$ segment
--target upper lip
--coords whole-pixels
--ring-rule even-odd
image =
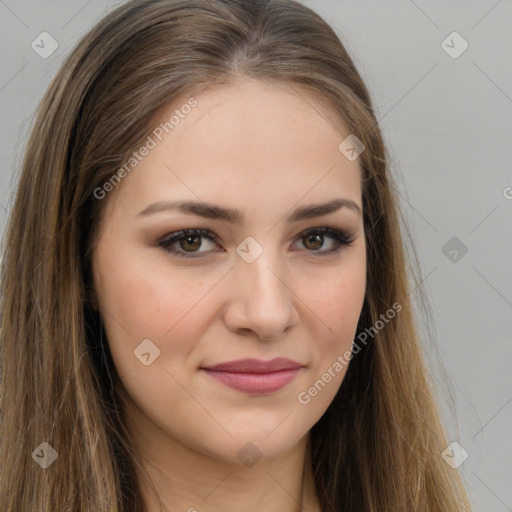
[[[205,367],[202,369],[237,373],[268,373],[301,368],[303,365],[295,361],[285,358],[279,357],[268,361],[256,359],[241,359],[220,363],[216,365]]]

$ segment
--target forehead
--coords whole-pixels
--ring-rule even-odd
[[[186,116],[187,122],[180,122],[181,128],[175,131],[176,138],[187,135],[187,131],[193,126],[198,135],[212,126],[232,134],[235,139],[249,134],[259,142],[264,140],[265,135],[288,134],[287,139],[307,136],[312,139],[329,134],[337,139],[349,134],[347,126],[341,115],[335,112],[335,107],[318,92],[293,83],[276,81],[266,82],[245,78],[231,83],[213,86],[199,92],[184,93],[170,104],[163,106],[154,116],[152,124],[164,123],[183,108],[192,96],[198,103]],[[314,136],[319,130],[322,135]],[[215,133],[209,133],[212,138]]]
[[[340,142],[349,134],[343,122],[324,101],[318,98],[310,91],[288,84],[243,80],[232,84],[184,95],[159,110],[151,122],[153,147],[122,184],[137,201],[155,199],[168,200],[178,193],[179,199],[202,199],[217,203],[229,198],[239,197],[239,202],[277,200],[295,204],[308,194],[305,200],[328,199],[343,193],[356,200],[360,193],[360,173],[358,161],[348,161],[338,148]]]

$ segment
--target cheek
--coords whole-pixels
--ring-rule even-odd
[[[216,279],[196,277],[191,280],[189,271],[173,269],[172,273],[166,268],[152,264],[145,264],[143,254],[138,258],[127,255],[121,258],[103,258],[101,269],[96,275],[96,287],[100,304],[100,310],[114,360],[120,368],[120,374],[133,367],[136,361],[133,352],[143,340],[149,339],[164,353],[163,349],[171,342],[173,355],[191,350],[192,346],[191,340],[195,339],[211,320],[204,306],[208,290],[214,286]]]
[[[315,414],[322,414],[331,402],[342,383],[344,377],[350,363],[352,344],[357,332],[357,326],[363,305],[366,289],[366,262],[364,253],[359,252],[346,260],[346,265],[340,268],[338,272],[331,274],[331,278],[317,281],[323,285],[316,287],[316,293],[311,297],[310,308],[315,313],[308,317],[317,324],[309,329],[313,336],[311,358],[312,362],[311,373],[304,389],[311,407],[315,410]]]
[[[316,326],[312,328],[313,337],[311,347],[311,369],[297,396],[303,414],[314,422],[321,417],[331,403],[341,386],[352,357],[351,350],[364,300],[366,282],[364,268],[353,268],[354,272],[345,274],[341,273],[336,279],[332,279],[312,298],[311,307],[315,314],[310,317],[315,318]]]
[[[309,292],[311,308],[315,314],[314,316],[320,325],[321,332],[327,334],[318,340],[326,348],[338,349],[350,345],[356,333],[357,324],[362,308],[364,300],[366,283],[364,266],[360,266],[349,271],[342,271],[328,280],[324,280],[313,295]]]

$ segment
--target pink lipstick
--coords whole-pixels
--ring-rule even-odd
[[[276,358],[269,361],[264,361],[256,359],[248,359],[236,360],[200,368],[210,376],[226,385],[243,392],[251,394],[261,394],[274,392],[280,390],[290,382],[299,372],[303,365],[290,359],[282,358]]]

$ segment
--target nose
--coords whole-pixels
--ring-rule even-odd
[[[265,251],[255,261],[248,263],[239,257],[231,274],[229,299],[225,313],[224,320],[230,331],[240,334],[254,333],[259,339],[267,341],[277,339],[287,330],[298,324],[299,316],[296,306],[297,298],[293,291],[293,287],[289,275],[282,265],[278,265],[275,258],[270,258]]]

